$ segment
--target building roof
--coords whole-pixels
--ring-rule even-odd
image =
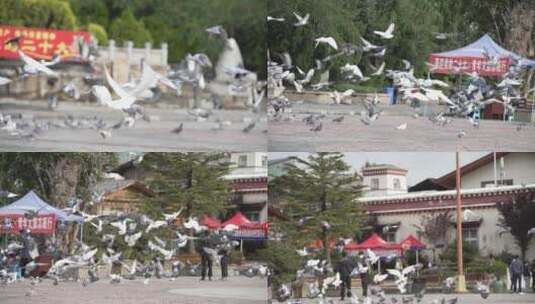
[[[388,175],[386,174],[406,176],[408,170],[389,164],[367,164],[361,169],[363,176],[367,176]]]
[[[122,180],[104,179],[96,185],[96,191],[104,194],[104,195],[121,190],[128,188],[132,188],[137,190],[142,193],[148,196],[152,196],[156,194],[143,183],[139,181],[135,180]]]
[[[368,213],[372,214],[399,213],[425,211],[434,210],[447,210],[455,208],[456,204],[456,190],[447,190],[445,191],[426,191],[378,197],[365,197],[358,200],[366,206]],[[470,189],[465,189],[461,190],[462,203],[464,207],[493,207],[499,202],[510,202],[512,195],[529,192],[535,192],[535,184],[520,185],[493,187]]]
[[[494,153],[490,153],[472,162],[465,165],[460,168],[461,173],[461,177],[466,174],[471,172],[493,162],[494,158]],[[442,186],[447,189],[451,189],[455,188],[456,184],[456,170],[453,170],[445,175],[434,180],[435,183]],[[498,159],[510,153],[511,152],[496,152],[496,159]]]
[[[274,165],[282,163],[286,163],[293,160],[295,158],[293,157],[285,157],[287,158],[282,158],[278,159],[268,160],[268,166]]]
[[[407,171],[407,170],[391,164],[366,164],[362,169],[362,170],[373,169],[392,169],[396,170]]]
[[[414,185],[409,188],[409,192],[413,192],[431,190],[443,190],[454,189],[456,185],[456,170],[454,170],[440,177],[436,178],[428,178]],[[493,162],[494,158],[493,152],[486,155],[476,160],[465,165],[460,168],[461,172],[461,177],[466,174],[476,170],[488,164]],[[511,152],[496,152],[496,158],[498,159],[510,153]]]

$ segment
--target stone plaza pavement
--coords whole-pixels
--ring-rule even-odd
[[[132,128],[111,129],[112,136],[106,139],[101,138],[97,130],[91,129],[51,128],[40,135],[34,140],[21,139],[16,136],[12,136],[5,131],[0,130],[0,151],[56,151],[91,152],[158,151],[162,152],[191,151],[266,151],[267,136],[265,132],[267,128],[265,113],[254,114],[245,110],[213,110],[214,114],[205,121],[197,121],[186,109],[163,103],[158,103],[144,107],[147,114],[153,121],[138,120]],[[7,115],[22,115],[25,121],[35,120],[40,121],[63,122],[70,114],[76,119],[97,117],[110,126],[119,123],[124,116],[123,112],[103,106],[80,102],[60,102],[57,108],[53,111],[49,110],[46,101],[28,101],[5,98],[0,100],[0,114]],[[241,131],[253,120],[258,122],[248,134]],[[214,131],[217,118],[226,123],[222,130]],[[179,134],[170,133],[183,122],[183,131]]]
[[[225,281],[218,280],[201,282],[198,277],[181,277],[173,281],[166,279],[152,279],[146,286],[141,279],[133,281],[124,280],[119,284],[113,285],[109,283],[109,279],[102,279],[85,287],[79,282],[60,282],[59,286],[54,286],[51,280],[47,279],[36,285],[31,295],[26,295],[30,290],[31,283],[27,280],[6,286],[0,286],[0,304],[13,304],[39,303],[46,304],[98,304],[132,303],[137,304],[192,304],[196,303],[213,304],[217,303],[228,304],[261,304],[267,302],[267,284],[266,279],[258,278],[250,278],[237,276]]]
[[[531,304],[535,303],[535,293],[528,293],[524,294],[491,294],[486,300],[477,294],[449,294],[445,295],[439,294],[425,294],[420,304],[441,304],[442,297],[446,299],[446,304],[450,300],[457,298],[457,304]],[[340,298],[329,298],[324,300],[324,303],[343,304],[352,304],[351,300],[340,301]],[[319,299],[300,299],[298,300],[293,300],[293,303],[313,304],[322,303]],[[398,301],[396,302],[402,304],[402,296],[396,295],[395,296],[387,295],[387,304],[393,303],[391,299],[393,297]],[[273,301],[273,303],[277,303],[277,301]],[[438,302],[434,301],[438,299]]]
[[[415,110],[406,105],[382,106],[383,114],[371,125],[364,125],[360,120],[360,113],[364,108],[360,105],[326,105],[305,103],[293,105],[291,112],[278,121],[269,120],[269,137],[268,150],[274,152],[315,151],[380,151],[384,152],[393,151],[451,151],[455,150],[468,151],[487,151],[491,150],[502,151],[535,151],[535,126],[531,124],[523,124],[515,122],[505,122],[498,120],[482,120],[478,129],[474,128],[467,119],[453,118],[451,123],[445,126],[434,125],[426,116],[413,117]],[[318,132],[312,132],[310,127],[301,120],[311,114],[323,114],[327,116],[322,120],[322,130]],[[422,110],[422,113],[436,113],[446,110],[441,106],[434,105]],[[331,121],[343,114],[345,119],[340,123]],[[406,130],[399,130],[395,128],[406,123]],[[465,136],[459,139],[457,135],[461,130],[465,132]]]

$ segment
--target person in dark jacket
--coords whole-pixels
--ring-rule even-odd
[[[345,296],[350,297],[352,296],[351,291],[351,273],[354,267],[354,264],[351,258],[347,256],[346,252],[342,252],[342,258],[337,265],[336,270],[340,275],[340,280],[342,281],[341,288],[341,299],[343,302]]]
[[[23,247],[21,251],[21,257],[19,267],[20,265],[21,271],[21,276],[24,277],[29,273],[26,273],[26,265],[32,261],[34,261],[32,257],[31,252],[34,251],[35,243],[34,239],[33,239],[29,230],[21,230],[22,244]]]
[[[230,258],[228,250],[224,249],[221,249],[219,253],[221,256],[220,262],[221,266],[221,272],[222,278],[220,279],[224,280],[228,278],[228,265],[230,261]]]
[[[362,287],[363,297],[367,297],[368,285],[368,265],[364,254],[361,250],[361,252],[359,252],[359,275],[361,282]]]
[[[509,270],[511,274],[512,282],[512,291],[521,293],[522,292],[521,279],[523,272],[523,266],[522,262],[517,258],[519,257],[515,257],[509,266]]]
[[[201,258],[201,281],[205,280],[207,274],[209,279],[211,282],[213,273],[212,268],[213,262],[210,256],[204,249],[205,247],[212,248],[212,241],[208,232],[206,230],[204,236],[200,238],[197,242],[197,251]]]

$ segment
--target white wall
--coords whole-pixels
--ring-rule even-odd
[[[521,183],[528,184],[535,183],[535,153],[510,153],[504,156],[504,162],[503,179],[513,179],[513,183],[516,185],[523,184]],[[462,176],[461,182],[462,184],[462,188],[468,189],[469,188],[481,188],[481,181],[494,181],[494,163],[492,162],[484,166]],[[500,180],[500,158],[497,158],[497,176]]]
[[[404,176],[389,174],[382,174],[384,175],[363,176],[363,183],[366,187],[367,191],[365,191],[364,196],[367,197],[374,197],[390,195],[398,194],[407,193],[407,184],[406,177]],[[372,190],[371,187],[373,179],[379,179],[379,190]],[[394,179],[400,179],[400,187],[399,191],[394,189]]]
[[[520,255],[520,251],[514,240],[513,236],[509,233],[500,233],[504,230],[497,226],[500,215],[496,208],[473,209],[472,211],[484,218],[478,231],[479,248],[481,255],[490,255],[488,254],[498,255],[505,251],[514,254]],[[416,238],[418,235],[416,225],[420,225],[425,213],[405,213],[401,214],[385,214],[378,217],[378,224],[391,224],[401,222],[399,229],[395,232],[395,241],[400,242],[412,233]],[[528,262],[535,258],[535,238],[533,238],[526,255]],[[453,224],[448,232],[448,243],[454,241],[456,236]],[[421,239],[426,245],[430,245],[429,241],[425,239]],[[455,210],[452,210],[451,213],[454,218]]]
[[[242,153],[231,153],[230,157],[231,167],[231,173],[226,177],[232,179],[236,178],[257,177],[267,177],[267,153],[263,152],[246,152]],[[244,156],[247,158],[246,167],[238,167],[240,156]],[[263,166],[263,161],[265,163]]]

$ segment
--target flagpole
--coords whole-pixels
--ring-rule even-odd
[[[458,150],[456,153],[456,210],[457,238],[457,269],[458,275],[457,286],[457,292],[462,293],[467,292],[465,279],[463,267],[463,254],[462,231],[462,219],[461,210],[462,206],[461,197],[461,179],[459,159],[460,158]]]

